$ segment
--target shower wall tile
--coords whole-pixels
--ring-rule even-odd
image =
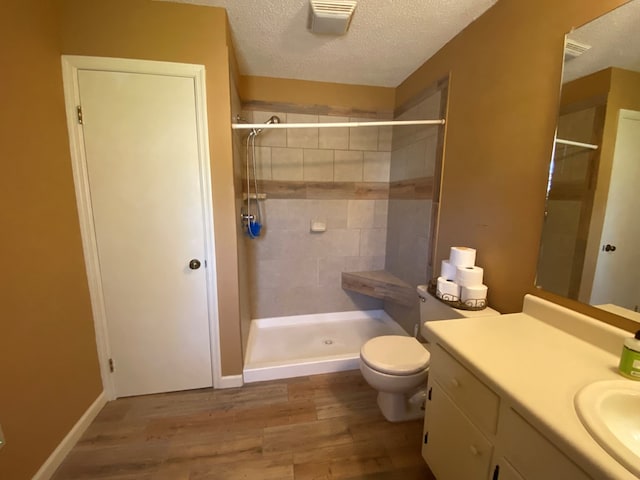
[[[266,234],[264,238],[268,239],[268,234],[272,231],[293,230],[297,230],[301,231],[309,227],[309,220],[307,210],[308,201],[304,200],[294,199],[287,200],[267,199],[263,204],[263,216],[265,219]]]
[[[253,243],[256,260],[268,259],[315,258],[326,256],[330,254],[340,256],[358,256],[360,240],[359,230],[343,229],[331,229],[321,233],[311,233],[308,227],[304,230],[279,230],[271,228],[262,236]]]
[[[426,146],[426,170],[427,176],[433,176],[435,171],[438,154],[438,139],[437,135],[432,135],[425,138]]]
[[[393,127],[389,126],[383,126],[378,128],[378,146],[377,150],[383,152],[390,152],[392,149],[392,143]]]
[[[319,130],[316,128],[297,128],[287,130],[287,147],[293,148],[292,147],[317,149],[319,145]],[[287,115],[287,123],[318,123],[318,115],[296,114],[291,113]]]
[[[336,150],[335,153],[334,176],[334,180],[342,182],[353,181],[363,181],[363,152],[359,151],[340,150]]]
[[[349,128],[319,128],[319,148],[324,149],[332,149],[345,150],[349,148]],[[350,122],[348,117],[320,115],[319,118],[319,123],[335,123]]]
[[[385,268],[385,253],[387,220],[389,200],[305,199],[269,199],[260,203],[264,222],[263,235],[257,239],[242,238],[247,252],[247,263],[253,288],[251,292],[252,318],[363,309],[382,308],[382,301],[341,289],[341,274],[345,271],[381,270]],[[259,179],[279,181],[338,182],[390,182],[393,128],[389,127],[373,127],[358,129],[339,128],[325,129],[264,130],[256,139],[256,155]],[[254,118],[249,121],[260,123],[275,115],[287,122],[325,122],[370,121],[374,119],[254,111],[248,113]],[[313,220],[324,222],[328,229],[322,233],[310,233],[310,225]]]
[[[389,200],[389,221],[387,231],[386,266],[386,270],[413,285],[427,282],[426,264],[427,266],[428,244],[432,202],[428,200]],[[407,219],[420,219],[420,221],[407,222]]]
[[[345,272],[370,271],[381,270],[385,269],[385,259],[384,250],[377,255],[370,256],[346,257],[345,266]]]
[[[318,266],[319,270],[319,286],[326,287],[341,285],[342,279],[342,272],[367,271],[384,269],[384,251],[378,256],[331,256],[320,258]]]
[[[391,154],[391,161],[389,179],[390,177],[390,182],[400,181],[408,178],[407,172],[408,168],[407,166],[408,160],[408,153],[407,155],[408,147],[406,146],[395,150]]]
[[[264,129],[256,139],[256,144],[263,146],[274,147],[287,147],[287,130],[283,129]],[[264,123],[274,115],[279,117],[282,123],[288,123],[287,113],[279,112],[252,111],[252,123]]]
[[[389,201],[387,200],[375,200],[374,208],[374,212],[373,227],[378,228],[387,228],[388,207]]]
[[[434,174],[431,172],[427,172],[426,164],[427,150],[427,144],[425,139],[420,139],[414,143],[410,144],[405,151],[407,156],[405,178],[402,179],[411,179],[429,176],[429,173]]]
[[[328,229],[347,229],[347,224],[348,200],[324,200],[320,201],[314,200],[306,200],[306,218],[309,221],[305,224],[305,228],[309,229],[311,220],[325,221]]]
[[[271,161],[271,147],[256,146],[255,149],[256,171],[256,175],[257,179],[262,180],[272,180]],[[251,178],[253,178],[253,172],[250,170]],[[250,147],[250,153],[252,150]],[[246,162],[246,155],[245,160]]]
[[[358,150],[377,151],[378,147],[378,127],[369,127],[365,128],[354,128],[350,129],[349,144],[349,150]],[[372,121],[372,119],[351,117],[350,122],[361,122]]]
[[[303,171],[303,179],[306,181],[333,181],[334,177],[334,152],[331,150],[309,149],[305,149],[303,155],[303,162],[304,166]]]
[[[363,181],[368,182],[389,182],[390,178],[391,156],[391,152],[364,152],[363,159]]]
[[[333,286],[341,284],[341,275],[343,271],[346,271],[347,258],[352,258],[354,257],[334,256],[329,256],[318,259],[318,266],[319,274],[318,272],[319,286]]]
[[[322,241],[321,248],[316,248],[316,252],[325,256],[329,253],[339,256],[354,256],[359,255],[359,248],[360,238],[359,231],[350,229],[344,230],[337,229],[339,230],[328,231],[316,236],[317,237],[327,237]]]
[[[360,255],[365,256],[374,256],[383,252],[385,252],[387,230],[382,228],[376,229],[364,229],[360,230]]]
[[[348,218],[347,225],[349,229],[358,228],[369,228],[374,225],[375,211],[375,200],[348,200]]]
[[[298,148],[274,148],[271,149],[271,162],[272,180],[287,180],[292,181],[299,180],[303,180],[303,150]]]
[[[425,283],[431,211],[431,201],[408,198],[395,200],[301,199],[268,199],[260,204],[265,225],[262,236],[254,241],[243,237],[251,286],[251,318],[382,308],[381,300],[343,290],[341,286],[341,274],[345,271],[387,270],[411,284]],[[319,182],[313,187],[325,192],[333,191],[330,182],[344,182],[342,192],[350,191],[344,186],[350,182],[388,182],[421,179],[433,175],[437,152],[438,127],[431,126],[265,130],[256,138],[259,179],[276,181]],[[364,118],[254,111],[246,113],[254,118],[249,120],[259,124],[275,114],[288,123],[371,121],[375,118]],[[395,119],[405,120],[438,118],[440,109],[440,93],[420,102]],[[328,229],[322,233],[310,233],[310,223],[314,220],[325,222]],[[406,316],[405,309],[397,315]]]
[[[439,119],[440,117],[441,91],[436,91],[431,95],[417,105],[417,113],[421,119]]]
[[[293,285],[300,287],[314,287],[318,285],[317,260],[313,258],[277,259],[275,260],[262,260],[257,263],[257,274],[255,277],[255,284],[251,286],[255,289],[271,288],[286,289]]]
[[[265,318],[277,316],[284,316],[306,314],[310,312],[317,313],[328,313],[338,311],[365,310],[382,309],[382,301],[352,292],[347,292],[338,287],[318,287],[312,290],[308,288],[295,286],[283,291],[273,288],[266,288],[256,294],[256,298],[252,307],[252,318]]]

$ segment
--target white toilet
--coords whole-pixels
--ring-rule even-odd
[[[426,388],[430,355],[426,348],[413,337],[396,335],[389,335],[376,337],[366,342],[361,349],[360,356],[360,369],[365,379],[369,385],[378,391],[377,403],[384,417],[391,422],[405,421],[419,418],[424,415],[423,404],[424,394],[420,391]]]
[[[360,352],[360,369],[366,381],[378,392],[377,403],[384,417],[391,422],[406,421],[421,418],[424,414],[423,406],[425,397],[430,355],[426,347],[411,336],[389,335],[372,338],[363,345]],[[464,311],[451,308],[428,294],[426,286],[421,285],[416,288],[420,299],[420,323],[430,320],[460,318],[471,316],[487,316],[500,315],[497,311],[490,308],[480,311]]]

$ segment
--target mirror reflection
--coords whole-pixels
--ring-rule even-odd
[[[640,195],[638,187],[640,178],[640,35],[636,34],[640,21],[640,0],[633,0],[609,13],[567,34],[561,100],[555,149],[550,168],[545,220],[542,236],[536,284],[539,288],[640,321],[640,238]]]

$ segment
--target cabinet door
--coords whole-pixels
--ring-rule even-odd
[[[498,434],[499,442],[504,448],[504,454],[518,471],[528,480],[546,480],[551,479],[574,480],[591,480],[589,476],[516,412],[511,408],[505,408],[500,415]]]
[[[425,437],[426,443],[423,447],[423,456],[434,474],[438,480],[485,480],[489,478],[489,472],[493,447],[483,434],[471,422],[453,402],[436,380],[430,379],[430,398],[427,402],[425,422]]]

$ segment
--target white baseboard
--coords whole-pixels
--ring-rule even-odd
[[[101,392],[97,398],[76,423],[32,478],[32,480],[46,480],[50,479],[65,458],[107,402],[107,399],[104,392]]]
[[[215,388],[223,389],[230,388],[234,388],[243,386],[243,375],[231,375],[229,376],[221,376],[219,385]]]

